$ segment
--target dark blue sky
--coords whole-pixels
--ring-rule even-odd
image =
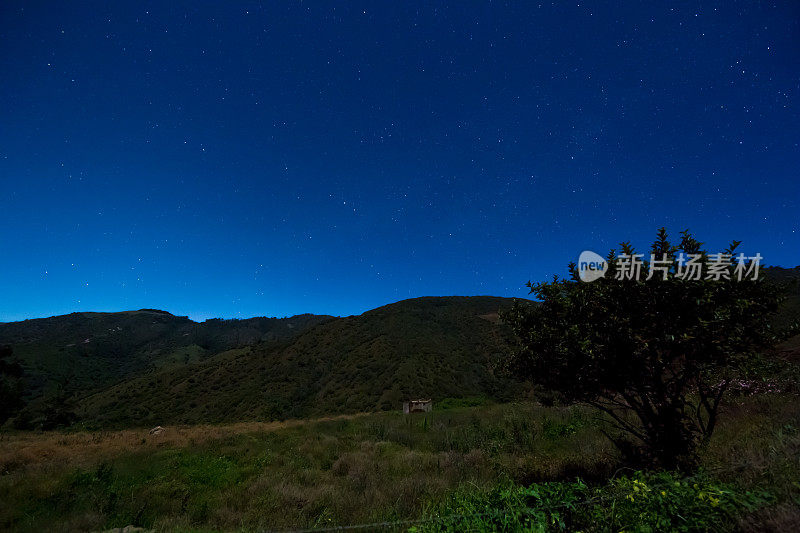
[[[640,3],[431,3],[207,2],[110,3],[2,2],[0,12],[0,322],[84,310],[120,310],[154,306],[197,319],[310,312],[346,315],[409,297],[452,294],[526,296],[525,282],[563,272],[584,248],[603,252],[625,238],[644,248],[663,224],[674,234],[688,226],[716,252],[732,238],[743,240],[742,251],[762,254],[767,264],[800,264],[800,113],[800,5],[796,2]]]

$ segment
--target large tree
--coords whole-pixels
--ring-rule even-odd
[[[567,400],[586,402],[604,411],[618,431],[608,435],[623,450],[662,468],[692,469],[696,464],[697,447],[708,440],[714,430],[721,402],[737,359],[746,357],[774,341],[770,320],[782,297],[782,288],[763,279],[752,279],[755,268],[743,279],[736,267],[736,240],[730,245],[722,259],[734,258],[730,267],[720,267],[720,256],[707,254],[687,230],[677,246],[671,244],[663,227],[650,250],[659,263],[642,260],[640,281],[620,270],[636,253],[629,243],[622,243],[619,256],[612,250],[607,257],[609,270],[604,277],[590,283],[580,281],[575,263],[569,265],[570,278],[527,285],[539,303],[517,303],[504,316],[519,338],[520,346],[508,361],[511,370],[545,388],[562,394]],[[700,279],[686,279],[687,266],[679,267],[675,260],[692,257],[704,268]],[[746,257],[742,266],[755,267]]]

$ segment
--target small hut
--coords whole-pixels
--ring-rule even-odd
[[[432,408],[432,399],[416,399],[403,402],[403,412],[407,414],[419,412],[431,412]]]

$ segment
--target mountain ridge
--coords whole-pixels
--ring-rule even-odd
[[[528,387],[497,371],[503,356],[515,348],[516,340],[498,316],[518,299],[493,296],[429,296],[405,299],[346,317],[306,314],[283,318],[211,319],[198,322],[154,308],[112,313],[86,312],[0,324],[0,345],[11,344],[25,371],[27,407],[23,411],[25,423],[34,428],[53,404],[67,405],[87,427],[120,427],[178,423],[206,423],[245,420],[269,420],[400,408],[400,402],[409,397],[455,398],[478,397],[502,402],[531,392]],[[776,320],[776,325],[791,324],[800,312],[800,292],[796,283]],[[800,279],[800,268],[769,268],[763,269],[770,278],[782,281]]]
[[[11,344],[25,370],[28,386],[26,419],[37,420],[51,398],[58,395],[86,422],[102,426],[146,425],[157,422],[194,422],[242,419],[271,419],[362,410],[394,408],[401,398],[410,394],[501,397],[508,389],[508,383],[492,375],[492,360],[508,349],[512,340],[510,331],[498,322],[483,318],[511,305],[513,299],[490,296],[414,297],[346,317],[304,314],[286,318],[210,319],[200,322],[152,309],[106,313],[83,312],[0,325],[0,344]]]

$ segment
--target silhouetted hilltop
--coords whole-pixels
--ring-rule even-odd
[[[489,296],[457,297],[419,297],[375,308],[360,315],[340,318],[307,314],[286,318],[210,319],[200,323],[156,309],[109,313],[87,312],[0,324],[0,344],[11,344],[25,371],[28,418],[34,420],[45,399],[57,392],[67,398],[81,420],[91,425],[108,426],[214,422],[250,419],[269,419],[397,408],[404,397],[423,396],[436,399],[479,396],[501,400],[519,394],[523,387],[497,372],[498,361],[515,343],[509,330],[499,319],[499,312],[511,305],[513,299]],[[800,317],[800,284],[795,283],[775,322],[783,328]],[[782,282],[800,279],[800,268],[767,267],[764,276]]]

